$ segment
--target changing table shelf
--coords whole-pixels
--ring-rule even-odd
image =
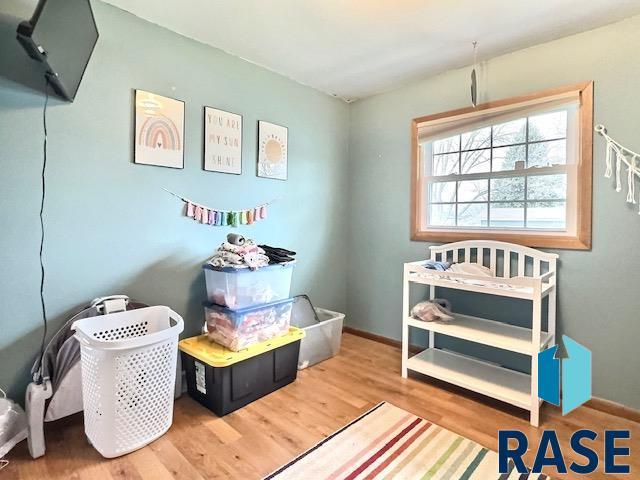
[[[408,359],[408,367],[413,371],[430,376],[517,406],[521,408],[528,409],[530,405],[530,388],[531,376],[492,364],[444,350],[430,348]]]
[[[527,355],[535,355],[546,346],[552,338],[551,333],[542,331],[540,344],[538,348],[531,342],[533,333],[531,329],[512,325],[497,321],[476,317],[453,313],[454,320],[449,323],[431,322],[426,322],[410,317],[406,318],[409,326],[486,345]]]
[[[405,263],[403,281],[402,376],[406,379],[410,370],[439,379],[529,410],[531,425],[539,426],[538,369],[538,353],[555,342],[556,318],[556,263],[558,255],[504,242],[477,239],[430,247],[432,261],[473,263],[489,268],[491,276],[474,275],[427,269],[424,261]],[[429,285],[429,299],[434,299],[436,287],[528,300],[531,306],[531,327],[521,327],[494,320],[454,313],[454,319],[449,323],[420,321],[410,316],[409,292],[411,284]],[[435,334],[459,338],[503,350],[529,356],[531,361],[531,375],[464,355],[438,349],[435,342]],[[409,337],[410,327],[429,331],[428,348],[416,356],[409,357]],[[547,331],[542,329],[542,299],[548,297]]]

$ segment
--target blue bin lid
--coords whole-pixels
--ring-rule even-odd
[[[217,271],[227,273],[235,274],[250,273],[258,271],[271,270],[282,268],[293,268],[297,261],[294,261],[289,262],[276,264],[272,264],[253,270],[247,267],[247,268],[220,267],[215,267],[208,263],[203,264],[202,267],[203,269]]]
[[[267,303],[261,304],[234,310],[224,306],[219,305],[209,301],[204,301],[202,304],[204,307],[223,312],[227,313],[231,315],[243,315],[243,314],[258,310],[286,304],[289,303],[293,303],[294,298],[289,298]]]

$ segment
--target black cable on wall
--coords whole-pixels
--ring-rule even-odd
[[[44,212],[46,193],[46,178],[47,156],[47,109],[49,97],[49,80],[45,75],[45,98],[42,117],[44,138],[43,139],[43,161],[41,175],[41,200],[39,216],[40,221],[41,233],[39,253],[40,268],[41,272],[40,291],[40,298],[43,323],[44,327],[43,332],[40,351],[40,371],[41,373],[47,334],[47,313],[44,295],[45,273],[43,255],[45,235],[44,222]],[[42,372],[40,376],[37,383],[42,383]]]

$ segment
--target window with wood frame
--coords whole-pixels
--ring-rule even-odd
[[[593,83],[585,83],[524,96],[414,119],[412,123],[412,240],[446,242],[469,239],[494,239],[535,247],[578,249],[589,249],[591,245],[591,214],[593,110]]]

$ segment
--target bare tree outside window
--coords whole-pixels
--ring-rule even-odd
[[[526,117],[474,130],[432,142],[432,168],[434,181],[430,186],[429,200],[431,225],[440,226],[527,228],[564,228],[566,214],[562,211],[566,208],[567,183],[566,174],[537,175],[536,169],[550,166],[566,164],[567,111],[562,110],[539,115]],[[492,172],[503,172],[499,177],[493,178]],[[437,181],[438,177],[444,178],[442,182]]]

